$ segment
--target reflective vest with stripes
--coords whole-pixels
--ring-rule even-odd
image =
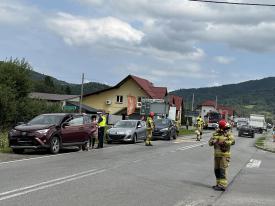
[[[214,153],[215,157],[229,157],[231,156],[230,149],[231,145],[234,145],[235,143],[235,141],[232,133],[228,132],[218,131],[214,133],[212,137],[209,141],[209,145],[212,146],[214,146]]]

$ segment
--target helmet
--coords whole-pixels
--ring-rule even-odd
[[[219,123],[219,128],[224,130],[229,129],[230,129],[230,124],[225,120],[220,120]]]
[[[149,115],[150,117],[154,117],[155,113],[154,115],[154,112],[150,112]]]

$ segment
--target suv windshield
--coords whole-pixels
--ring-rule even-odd
[[[64,116],[62,115],[40,115],[36,117],[35,118],[28,122],[28,124],[33,125],[38,125],[36,124],[42,125],[46,125],[55,124],[55,125],[59,124],[61,120],[62,120]]]
[[[168,127],[169,126],[169,122],[171,122],[167,119],[158,119],[154,120],[155,125],[158,126],[167,126]]]
[[[136,122],[134,121],[121,121],[117,122],[114,126],[116,128],[132,128],[136,127]]]

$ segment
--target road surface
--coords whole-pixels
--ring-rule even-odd
[[[275,206],[275,189],[274,185],[275,179],[275,155],[257,149],[253,146],[255,139],[245,138],[236,138],[236,144],[232,149],[232,159],[229,171],[229,177],[230,185],[227,191],[223,192],[212,191],[211,186],[215,184],[215,179],[213,169],[213,148],[208,146],[207,141],[210,137],[211,133],[205,134],[201,142],[197,142],[191,137],[182,137],[172,141],[154,141],[154,147],[145,147],[144,143],[116,145],[100,150],[94,150],[86,152],[73,152],[56,155],[50,155],[34,156],[33,158],[0,163],[0,206],[51,206],[55,205],[62,206],[133,206],[162,206],[231,205],[266,205]]]

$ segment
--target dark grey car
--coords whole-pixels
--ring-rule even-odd
[[[121,120],[115,124],[114,127],[108,130],[107,131],[107,137],[108,143],[117,142],[128,142],[135,143],[140,140],[145,140],[146,138],[146,124],[144,121],[136,120]]]

